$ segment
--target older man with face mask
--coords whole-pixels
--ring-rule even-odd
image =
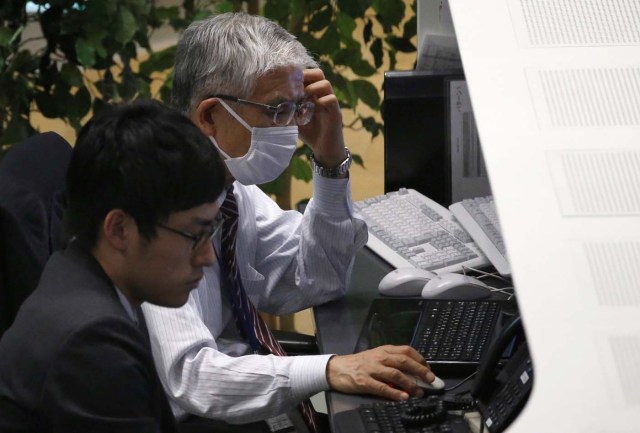
[[[184,308],[173,310],[148,305],[144,308],[159,373],[179,420],[194,415],[237,423],[265,420],[271,429],[322,430],[306,399],[323,390],[376,394],[391,399],[405,399],[422,393],[403,371],[432,382],[434,378],[423,358],[410,347],[384,347],[354,355],[342,356],[325,355],[288,357],[273,340],[257,311],[283,315],[339,298],[346,293],[354,257],[367,241],[367,225],[353,216],[349,178],[350,154],[344,144],[340,106],[331,86],[304,47],[281,27],[265,18],[240,13],[224,14],[192,24],[183,34],[178,45],[173,85],[173,104],[189,115],[222,154],[228,170],[227,199],[220,209],[226,218],[221,237],[213,240],[220,261],[205,269],[204,277]],[[312,149],[314,195],[303,214],[282,210],[255,185],[274,180],[289,165],[299,137]]]

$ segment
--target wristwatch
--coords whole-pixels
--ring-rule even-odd
[[[344,175],[348,172],[353,160],[352,156],[348,148],[345,147],[345,149],[347,156],[345,160],[341,164],[334,168],[328,169],[317,163],[312,153],[310,154],[310,158],[313,172],[323,177],[330,178],[336,178],[340,177]]]

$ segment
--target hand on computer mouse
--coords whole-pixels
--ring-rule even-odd
[[[418,377],[414,376],[409,376],[410,380],[415,381],[416,385],[421,388],[426,395],[433,395],[440,394],[444,393],[445,389],[444,390],[445,385],[444,381],[436,376],[432,383],[428,383]]]
[[[411,397],[422,397],[425,393],[416,382],[415,377],[421,378],[426,384],[435,381],[435,376],[421,355],[410,346],[396,346],[386,345],[351,355],[333,356],[327,366],[327,380],[331,388],[338,391],[347,393],[370,394],[393,400],[406,400]]]

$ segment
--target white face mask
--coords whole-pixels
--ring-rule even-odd
[[[232,176],[243,185],[263,184],[275,180],[287,167],[296,148],[298,139],[298,127],[294,126],[261,128],[251,127],[223,101],[219,100],[223,107],[246,128],[251,132],[251,144],[245,156],[233,158],[224,152],[212,136],[210,138],[213,143],[221,154]]]

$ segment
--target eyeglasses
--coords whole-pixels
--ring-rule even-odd
[[[221,229],[225,219],[224,217],[218,217],[206,230],[201,233],[197,235],[184,231],[173,228],[160,223],[157,224],[157,226],[164,229],[184,237],[192,241],[193,241],[192,252],[199,248],[207,242],[211,241],[218,234]]]
[[[304,101],[300,103],[296,103],[291,101],[283,102],[275,106],[254,102],[232,96],[221,94],[217,94],[209,97],[222,99],[249,105],[261,107],[273,112],[273,123],[278,126],[288,126],[294,118],[297,125],[305,125],[310,122],[315,110],[315,103],[308,101]]]

